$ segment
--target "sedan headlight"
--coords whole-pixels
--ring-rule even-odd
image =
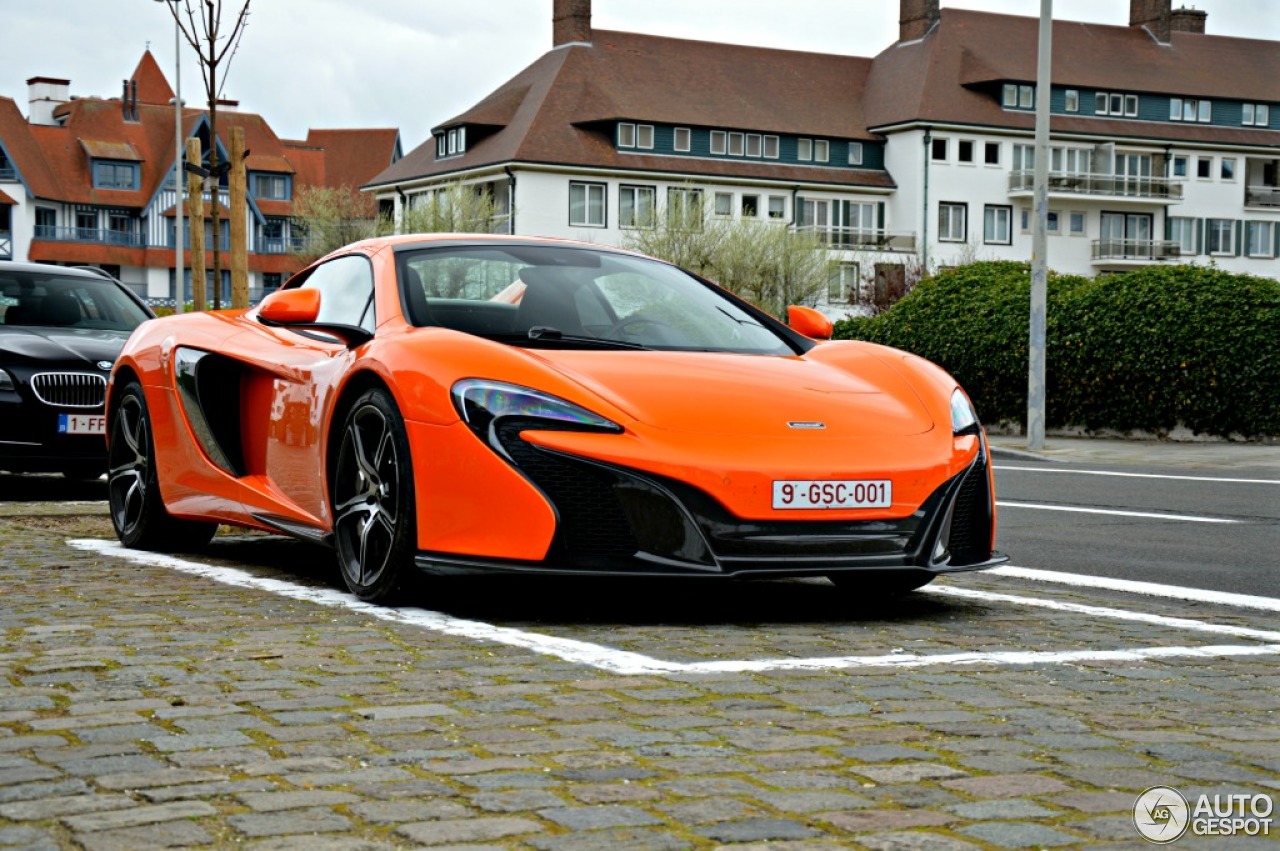
[[[962,435],[977,434],[980,428],[979,421],[975,410],[969,398],[960,388],[956,388],[951,396],[950,405],[951,417],[954,435]]]
[[[0,392],[15,392],[16,389],[14,381],[7,371],[0,369]]]
[[[561,398],[527,387],[484,379],[464,379],[455,383],[451,390],[452,399],[463,421],[484,441],[501,452],[501,447],[492,430],[499,419],[510,417],[541,422],[531,426],[535,428],[621,432],[622,426]]]

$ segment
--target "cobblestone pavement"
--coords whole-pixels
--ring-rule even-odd
[[[67,539],[112,538],[98,488],[83,485],[86,502],[42,501],[42,493],[1,494],[0,513],[0,849],[143,849],[167,847],[277,849],[741,849],[754,850],[1144,847],[1131,820],[1134,799],[1144,788],[1164,784],[1192,794],[1280,793],[1280,650],[1275,613],[977,575],[938,582],[943,592],[858,602],[819,581],[722,584],[461,580],[432,588],[423,605],[463,618],[681,663],[1034,652],[1044,654],[1020,665],[994,654],[966,664],[860,665],[627,675],[515,646],[447,633],[72,548]],[[251,535],[221,535],[199,559],[316,590],[337,582],[328,554],[293,542]],[[1238,649],[1140,659],[1088,658],[1087,651],[1208,646]],[[1179,847],[1274,847],[1274,840],[1187,838]],[[1083,660],[1052,661],[1066,651],[1086,651]],[[1213,634],[1174,618],[1215,625]]]

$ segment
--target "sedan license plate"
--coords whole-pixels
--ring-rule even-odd
[[[105,415],[90,415],[60,414],[58,420],[58,433],[62,434],[85,435],[100,435],[105,434]]]
[[[782,480],[773,482],[773,509],[827,509],[884,508],[892,505],[892,484],[890,480]]]

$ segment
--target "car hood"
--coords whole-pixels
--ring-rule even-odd
[[[842,437],[919,434],[933,429],[934,421],[902,374],[872,354],[846,349],[837,358],[789,357],[692,352],[591,352],[560,350],[542,350],[528,352],[636,420],[654,428],[726,435],[784,436],[800,430]]]
[[[66,328],[20,327],[0,327],[0,361],[11,365],[43,363],[74,364],[81,363],[88,368],[99,369],[98,362],[114,362],[130,332],[121,331]]]

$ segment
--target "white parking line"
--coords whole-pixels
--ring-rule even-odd
[[[1083,470],[1032,466],[1004,465],[994,465],[996,471],[1020,471],[1043,473],[1065,473],[1079,475],[1086,475],[1190,481],[1218,483],[1232,483],[1274,485],[1280,485],[1280,480],[1179,475],[1124,472],[1097,470]]]
[[[95,539],[68,540],[69,546],[142,564],[167,568],[236,587],[253,588],[300,601],[358,612],[378,619],[415,626],[448,635],[496,642],[619,674],[681,674],[928,666],[949,665],[1020,665],[1131,661],[1152,659],[1236,657],[1280,654],[1280,632],[1253,629],[1133,611],[980,591],[949,586],[924,590],[928,593],[986,602],[1003,602],[1107,618],[1141,622],[1170,628],[1250,639],[1269,643],[1244,645],[1177,646],[1063,651],[1006,651],[929,654],[892,653],[887,655],[716,661],[685,663],[668,661],[592,643],[493,625],[417,608],[392,608],[360,602],[352,595],[329,588],[306,587],[236,569],[203,564],[156,553],[124,549],[118,542]]]
[[[1054,511],[1168,520],[1194,522],[1226,524],[1234,524],[1243,522],[1235,519],[1215,518],[1159,512],[1145,512],[1091,508],[1079,506],[1056,505],[997,500],[997,507],[1019,508]]]
[[[1255,609],[1280,613],[1280,599],[1145,582],[1006,565],[986,571],[986,575],[1001,575],[1015,578],[1083,587],[1113,590],[1142,595],[1243,608]]]

